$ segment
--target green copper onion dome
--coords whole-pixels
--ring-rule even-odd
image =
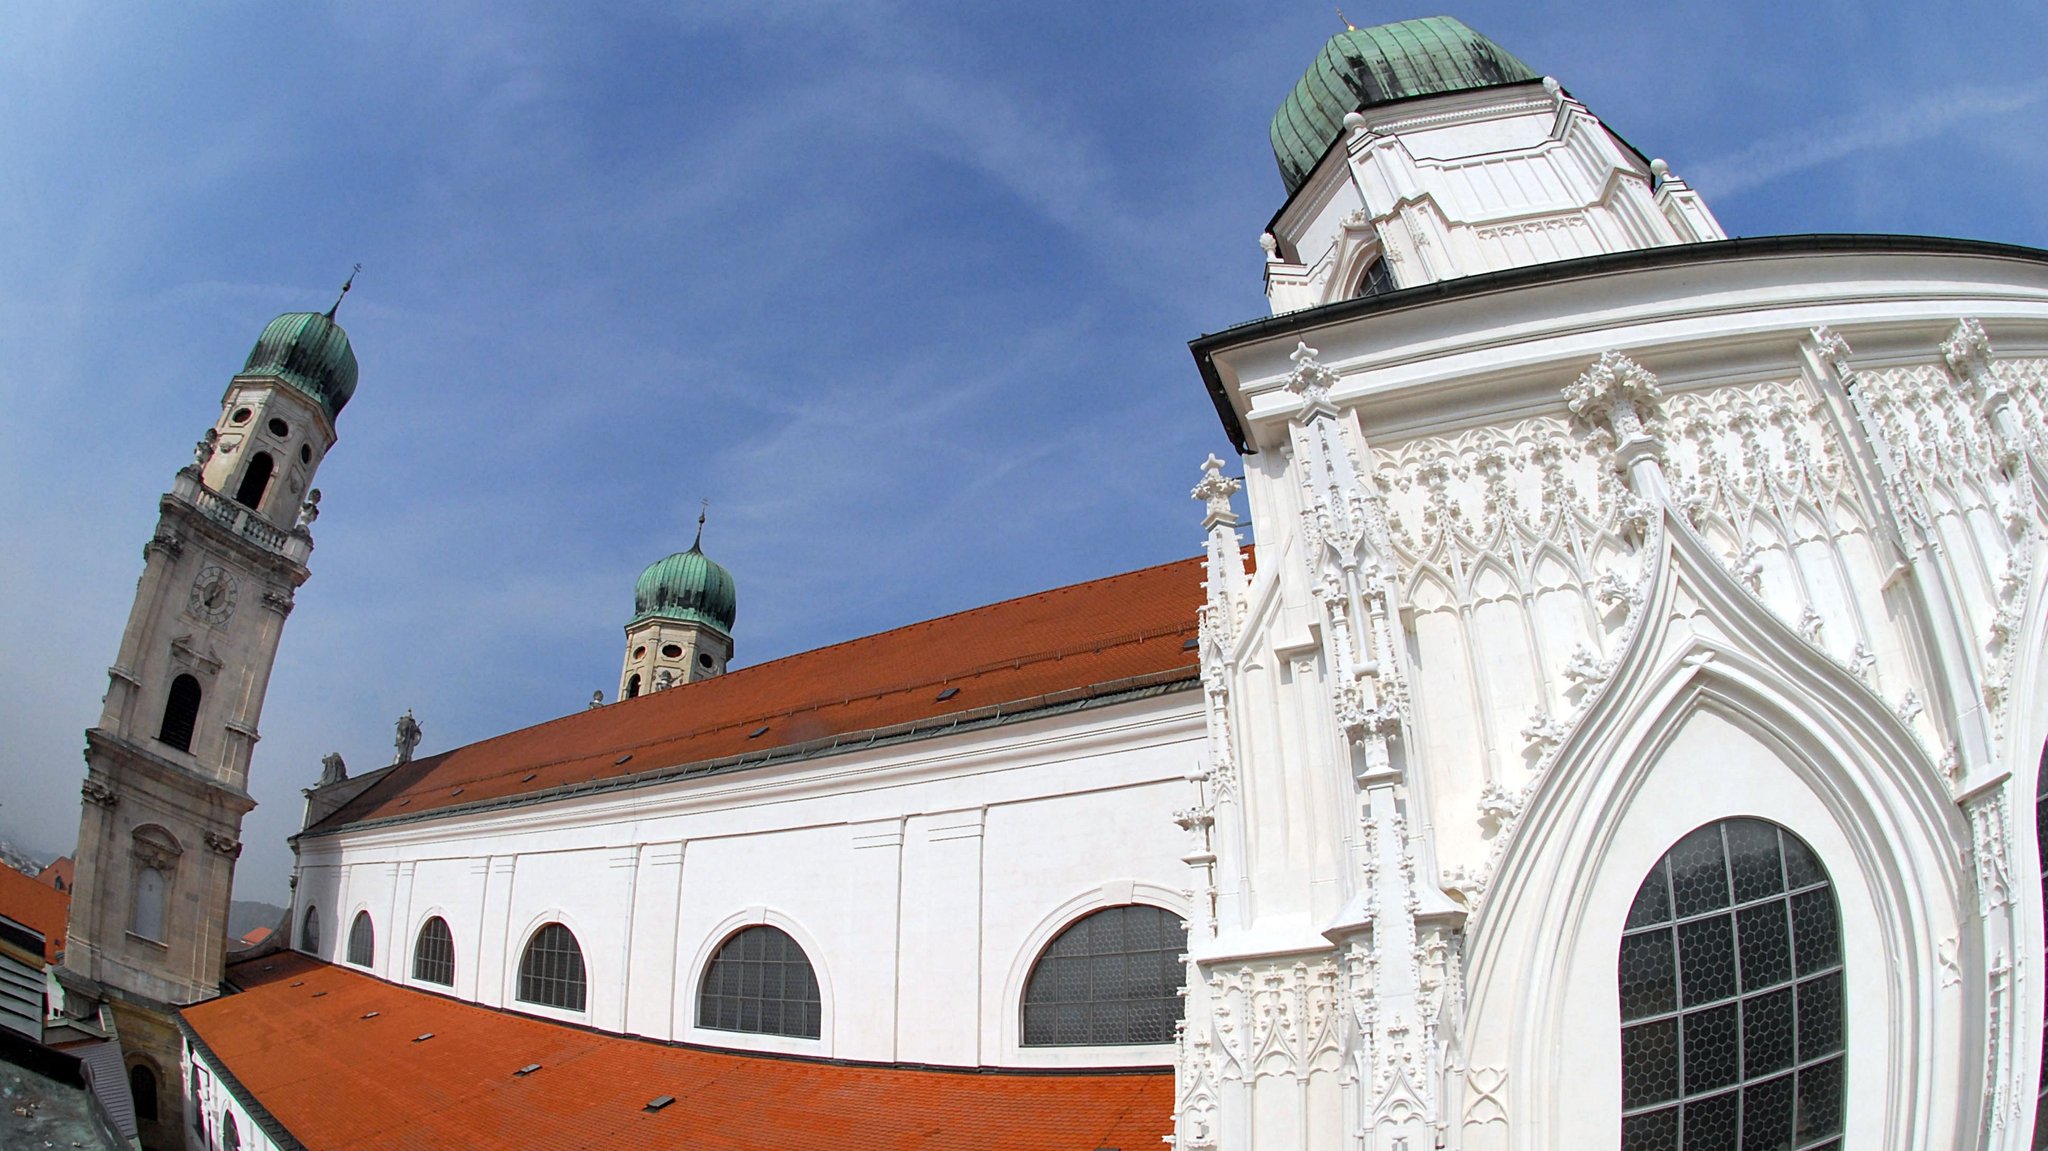
[[[325,315],[317,313],[288,313],[275,318],[264,328],[240,375],[276,376],[318,401],[332,420],[350,399],[358,381],[358,364],[346,332],[333,320],[331,312]]]
[[[1366,107],[1418,96],[1455,92],[1540,79],[1540,75],[1507,51],[1454,18],[1438,16],[1344,31],[1329,41],[1273,117],[1269,134],[1289,196],[1296,192],[1341,133],[1343,116]]]
[[[730,638],[736,615],[736,592],[733,578],[724,568],[704,555],[698,544],[653,563],[642,572],[635,586],[635,614],[632,623],[653,617],[708,625]]]

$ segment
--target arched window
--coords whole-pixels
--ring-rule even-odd
[[[1394,291],[1396,287],[1386,260],[1380,256],[1375,256],[1360,276],[1357,287],[1353,294],[1354,298],[1373,296]]]
[[[1178,915],[1150,905],[1127,905],[1100,910],[1069,925],[1042,951],[1029,976],[1022,1002],[1022,1044],[1029,1046],[1119,1045],[1168,1043],[1183,1012],[1185,928]]]
[[[237,1127],[231,1113],[224,1109],[222,1114],[220,1146],[222,1151],[240,1151],[240,1141]]]
[[[130,1092],[137,1119],[149,1122],[156,1122],[158,1118],[158,1079],[153,1070],[145,1064],[138,1063],[130,1066],[128,1073]]]
[[[316,905],[309,905],[304,915],[301,936],[301,949],[312,954],[318,954],[320,947],[320,922]]]
[[[352,921],[346,952],[347,962],[366,967],[373,966],[375,950],[373,923],[367,911],[359,911]]]
[[[413,966],[414,979],[446,986],[453,986],[454,956],[452,935],[444,919],[434,915],[421,926],[416,942]]]
[[[1624,1150],[1710,1146],[1818,1147],[1843,1131],[1844,987],[1837,906],[1828,876],[1805,843],[1772,822],[1731,818],[1688,834],[1657,863],[1640,888],[1627,918],[1619,957]]]
[[[800,945],[785,932],[773,926],[759,925],[740,930],[721,945],[704,974],[698,1001],[698,1026],[720,1030],[818,1039],[821,1032],[821,998],[814,972]]]
[[[235,497],[236,501],[253,510],[258,507],[265,493],[274,468],[273,458],[266,452],[257,452],[250,460]]]
[[[188,1077],[190,1081],[190,1108],[189,1112],[194,1131],[200,1136],[200,1141],[204,1145],[206,1132],[204,1104],[202,1100],[198,1075],[194,1073]]]
[[[636,698],[641,688],[641,676],[636,673],[629,677],[626,687],[625,698]]]
[[[164,872],[154,867],[142,867],[137,872],[130,929],[131,933],[147,939],[161,941],[164,937],[164,926],[167,880]]]
[[[525,948],[520,961],[517,996],[521,1001],[576,1011],[584,1010],[587,990],[586,973],[581,949],[572,933],[562,923],[548,923],[536,932]]]
[[[189,753],[201,700],[201,688],[196,678],[189,674],[180,674],[173,680],[168,694],[158,737],[159,742]]]

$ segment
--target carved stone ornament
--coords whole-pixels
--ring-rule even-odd
[[[1816,352],[1820,358],[1840,374],[1847,374],[1847,359],[1853,350],[1845,338],[1825,324],[1810,329],[1810,335]]]
[[[81,795],[86,803],[109,808],[114,807],[118,801],[117,794],[111,786],[102,780],[88,777],[81,785]]]
[[[203,469],[217,453],[220,436],[218,429],[209,428],[204,435],[196,444],[194,450],[194,468]]]
[[[152,825],[136,829],[130,847],[130,855],[141,867],[154,869],[169,875],[174,869],[183,852],[174,839],[162,829]]]
[[[1974,385],[1988,377],[1992,348],[1981,323],[1972,317],[1961,320],[1940,347],[1944,359],[1959,383]]]
[[[1574,415],[1595,426],[1606,425],[1618,447],[1651,438],[1648,425],[1658,418],[1663,394],[1655,376],[1620,352],[1611,350],[1602,353],[1597,362],[1562,391],[1567,406]]]
[[[1303,406],[1302,415],[1333,412],[1329,399],[1330,390],[1339,380],[1339,374],[1319,362],[1317,349],[1311,347],[1303,341],[1298,341],[1296,350],[1289,357],[1295,366],[1285,379],[1285,387],[1301,399]]]
[[[160,551],[169,557],[174,559],[182,554],[184,547],[183,540],[171,525],[164,523],[159,523],[152,538],[143,548],[145,563],[153,552]]]
[[[294,592],[288,588],[266,588],[261,597],[263,606],[287,618],[295,606]]]
[[[1466,1080],[1469,1092],[1465,1115],[1467,1124],[1480,1125],[1494,1123],[1506,1124],[1508,1120],[1506,1101],[1507,1072],[1500,1068],[1475,1066],[1469,1070]]]
[[[1207,509],[1203,523],[1205,530],[1218,525],[1235,526],[1238,522],[1230,499],[1243,488],[1242,480],[1222,475],[1223,461],[1211,453],[1203,466],[1203,479],[1191,490],[1191,498],[1204,501]]]
[[[298,511],[295,528],[301,531],[308,529],[317,519],[320,513],[321,493],[319,489],[313,489],[307,494],[307,498]]]
[[[230,858],[237,858],[242,850],[242,844],[230,835],[209,831],[204,834],[204,841],[210,850]]]

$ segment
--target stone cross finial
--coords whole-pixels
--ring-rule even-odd
[[[1219,525],[1234,526],[1239,522],[1232,507],[1231,497],[1243,488],[1242,480],[1222,475],[1223,461],[1212,453],[1203,466],[1203,479],[1191,490],[1191,498],[1206,501],[1207,508],[1203,523],[1205,530]]]
[[[397,734],[394,745],[398,751],[393,765],[403,764],[410,761],[416,748],[420,742],[423,734],[421,726],[414,717],[412,712],[409,708],[406,713],[396,721],[395,728]]]
[[[1303,341],[1298,341],[1296,350],[1289,357],[1295,366],[1285,379],[1285,387],[1302,399],[1305,414],[1334,411],[1329,402],[1329,389],[1339,381],[1339,374],[1318,361],[1318,350],[1309,346]]]

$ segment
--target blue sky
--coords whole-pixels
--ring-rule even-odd
[[[688,544],[701,497],[712,501],[705,546],[738,580],[737,665],[1198,551],[1197,464],[1226,445],[1185,347],[1188,338],[1264,313],[1257,234],[1283,197],[1264,133],[1270,113],[1339,22],[1327,5],[1095,3],[1043,4],[13,4],[0,11],[0,620],[0,834],[44,851],[68,850],[76,827],[81,731],[95,721],[156,505],[265,321],[283,310],[324,309],[353,262],[365,269],[343,310],[363,375],[317,483],[325,492],[311,579],[291,616],[263,718],[238,894],[282,902],[302,789],[331,749],[361,771],[389,761],[394,717],[412,707],[432,752],[557,715],[615,689],[633,578],[649,562]],[[1466,4],[1448,10],[1562,82],[1612,127],[1696,185],[1732,234],[1835,231],[1934,233],[2048,246],[2048,87],[2037,67],[2048,15],[2034,5],[1885,6],[1839,1],[1716,6]],[[1439,12],[1358,4],[1359,24]]]

